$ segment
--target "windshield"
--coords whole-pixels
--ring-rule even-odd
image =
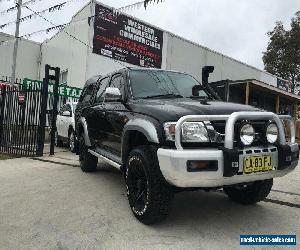
[[[131,70],[130,73],[130,79],[132,91],[133,96],[137,98],[144,98],[165,96],[184,97],[192,97],[192,88],[196,85],[201,85],[196,79],[189,75],[182,73],[172,72],[168,71],[154,70]],[[203,90],[199,90],[199,96],[204,98],[208,97],[207,93]]]

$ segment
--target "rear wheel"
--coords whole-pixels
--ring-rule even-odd
[[[254,204],[263,200],[267,197],[271,190],[273,185],[273,179],[267,179],[269,180],[257,181],[252,183],[239,186],[228,187],[224,187],[224,191],[228,196],[232,200],[245,205]]]
[[[166,181],[162,175],[159,166],[155,148],[148,146],[140,146],[133,149],[130,154],[127,161],[125,179],[129,204],[134,215],[138,220],[145,224],[151,224],[159,222],[166,218],[170,210],[171,204],[173,197],[173,191],[170,185]]]
[[[81,135],[79,139],[79,158],[80,166],[83,172],[92,172],[96,170],[97,166],[98,158],[94,156],[88,152],[88,148],[85,144],[85,141],[83,135]]]

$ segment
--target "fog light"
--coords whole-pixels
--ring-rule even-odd
[[[268,142],[272,144],[276,142],[277,141],[279,132],[278,129],[277,125],[275,123],[271,123],[267,126],[266,133],[266,137]]]
[[[190,172],[208,171],[217,171],[218,167],[218,161],[206,161],[198,160],[195,160],[191,161],[187,161],[187,171]]]
[[[243,125],[240,130],[240,139],[242,143],[246,146],[248,146],[252,144],[255,138],[255,131],[252,125],[248,123],[247,123]]]

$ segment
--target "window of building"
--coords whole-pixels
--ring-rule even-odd
[[[68,70],[65,70],[61,72],[60,75],[60,79],[59,80],[60,84],[67,84],[68,72]]]

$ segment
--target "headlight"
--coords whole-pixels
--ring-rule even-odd
[[[277,141],[278,137],[278,128],[276,124],[275,123],[271,123],[267,126],[266,133],[266,138],[269,143],[275,143]]]
[[[182,142],[210,142],[207,130],[203,122],[184,122],[181,129]],[[175,127],[176,123],[170,122],[164,124],[164,128],[166,136],[166,139],[170,141],[174,141],[175,137]]]
[[[255,131],[252,125],[248,123],[242,126],[240,130],[240,139],[243,144],[247,146],[252,144],[255,138]]]
[[[207,130],[202,122],[184,122],[182,126],[182,141],[185,142],[209,142],[209,138]]]

